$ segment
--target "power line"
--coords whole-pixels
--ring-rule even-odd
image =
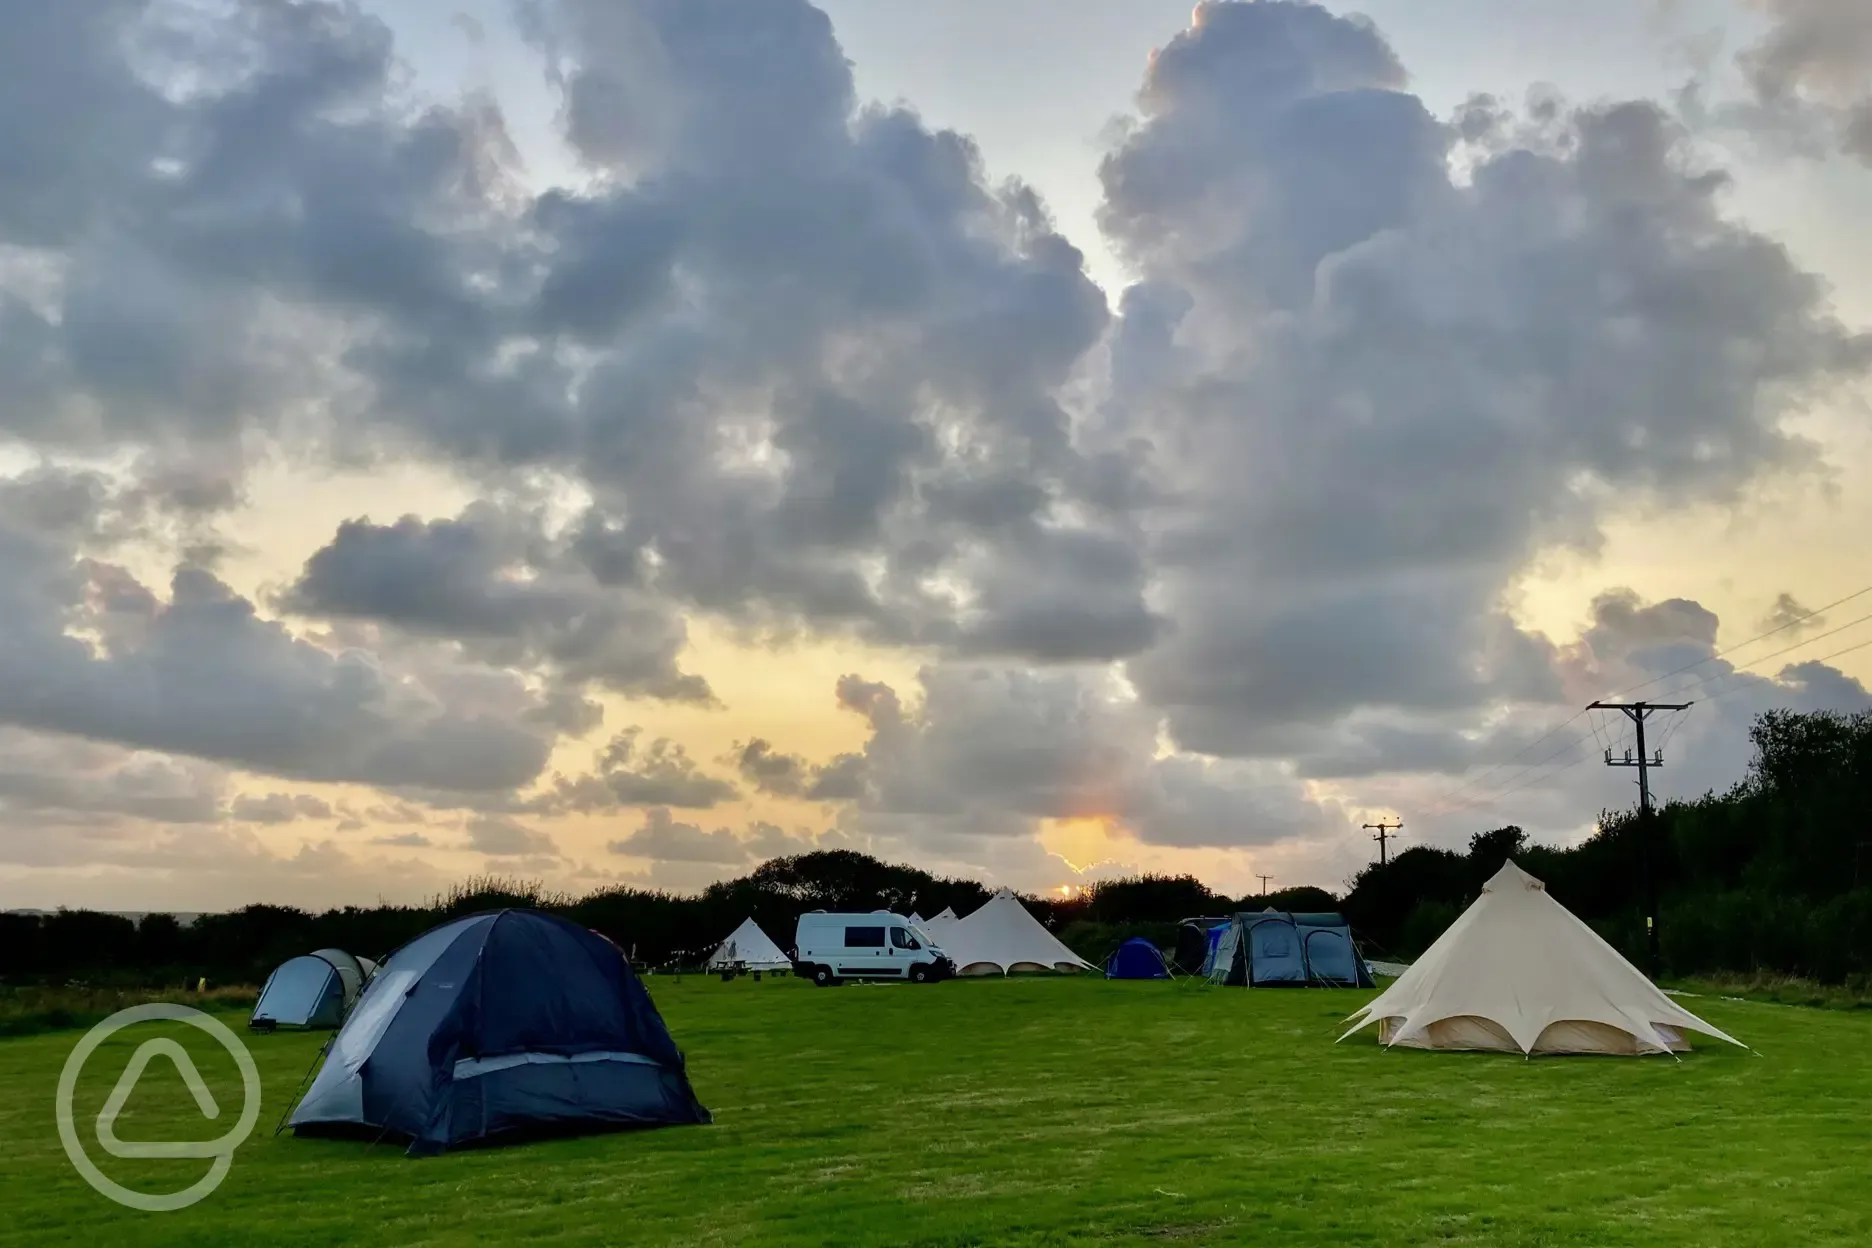
[[[1871,620],[1872,612],[1751,661],[1747,664],[1733,665],[1730,671],[1713,674],[1689,685],[1671,690],[1675,697],[1719,680],[1733,676],[1756,665],[1781,656]],[[1855,646],[1836,653],[1845,653],[1860,647]],[[1818,660],[1808,659],[1803,662],[1826,661],[1824,657]]]
[[[1606,697],[1624,696],[1723,657],[1773,635],[1794,627],[1827,611],[1872,592],[1872,584],[1816,609],[1814,609],[1743,641],[1637,685],[1616,691]],[[1844,628],[1872,617],[1867,615],[1840,627]],[[1829,634],[1819,634],[1805,640],[1812,641]],[[1750,662],[1759,662],[1774,656],[1770,655]]]

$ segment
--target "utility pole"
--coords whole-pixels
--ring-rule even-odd
[[[1257,873],[1256,877],[1261,881],[1262,887],[1262,893],[1261,895],[1264,899],[1268,894],[1268,886],[1271,876]]]
[[[1375,830],[1376,835],[1372,838],[1380,844],[1381,866],[1387,865],[1388,860],[1386,844],[1388,836],[1393,835],[1403,827],[1402,822],[1388,823],[1382,821],[1378,824],[1367,824],[1362,826],[1366,830]]]
[[[1664,766],[1662,750],[1647,758],[1645,740],[1645,723],[1649,714],[1658,711],[1673,712],[1687,710],[1692,704],[1660,704],[1640,701],[1628,704],[1594,701],[1586,709],[1616,710],[1626,715],[1634,725],[1636,737],[1636,758],[1629,749],[1621,760],[1614,758],[1609,747],[1604,754],[1607,766],[1634,766],[1638,769],[1640,794],[1640,847],[1641,877],[1646,915],[1647,943],[1650,975],[1655,981],[1661,970],[1658,906],[1657,870],[1652,862],[1653,816],[1648,781],[1649,768]]]

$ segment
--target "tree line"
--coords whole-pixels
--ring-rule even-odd
[[[532,882],[477,876],[422,905],[351,907],[311,913],[288,907],[255,904],[228,913],[204,914],[185,926],[166,913],[129,917],[84,910],[62,910],[48,915],[0,914],[0,981],[14,983],[81,982],[255,984],[284,959],[328,946],[379,959],[429,928],[456,916],[511,906],[545,909],[607,935],[645,969],[696,968],[744,919],[751,917],[783,947],[790,944],[798,915],[811,910],[936,914],[947,907],[964,916],[987,901],[992,891],[977,881],[944,877],[849,850],[815,852],[769,860],[744,877],[711,885],[695,896],[616,886],[578,897],[550,892]],[[1313,888],[1235,899],[1215,893],[1194,877],[1147,876],[1101,883],[1071,897],[1022,895],[1023,905],[1084,957],[1100,959],[1125,936],[1143,934],[1169,946],[1178,919],[1268,905],[1304,909],[1331,908],[1332,895]]]
[[[1416,846],[1359,873],[1343,897],[1315,887],[1229,898],[1190,876],[1151,875],[1101,882],[1071,897],[1022,896],[1026,907],[1081,955],[1097,962],[1122,938],[1141,934],[1171,949],[1179,920],[1249,910],[1341,911],[1370,956],[1407,958],[1421,952],[1449,925],[1509,855],[1546,882],[1551,893],[1642,966],[1641,838],[1649,837],[1660,884],[1662,950],[1668,973],[1773,970],[1837,983],[1872,967],[1872,714],[1774,712],[1760,715],[1750,731],[1754,752],[1747,774],[1728,792],[1665,805],[1646,828],[1635,810],[1603,813],[1597,832],[1575,848],[1535,846],[1516,825],[1477,833],[1463,852]],[[748,874],[689,895],[610,887],[581,897],[550,893],[536,884],[490,877],[475,878],[422,905],[349,907],[317,913],[260,904],[182,924],[162,913],[140,919],[80,910],[44,915],[0,914],[0,982],[258,983],[285,958],[329,945],[377,959],[446,918],[507,906],[540,907],[602,932],[648,969],[694,966],[750,915],[784,948],[799,914],[811,910],[969,913],[989,898],[988,887],[849,851],[822,851],[770,860]]]

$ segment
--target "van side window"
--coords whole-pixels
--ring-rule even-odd
[[[885,948],[885,928],[881,926],[846,927],[844,945],[849,948]]]
[[[904,928],[892,927],[890,933],[892,946],[898,949],[915,951],[922,948],[919,942]]]

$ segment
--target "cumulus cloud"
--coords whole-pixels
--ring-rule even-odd
[[[194,760],[0,728],[0,826],[16,831],[62,829],[86,826],[105,833],[135,820],[190,825],[216,824],[222,817],[222,802],[227,780],[224,769]]]
[[[706,832],[698,825],[677,821],[667,808],[655,808],[645,812],[642,825],[624,838],[611,841],[606,846],[614,854],[668,861],[695,862],[726,865],[739,865],[749,861],[749,850],[742,840],[724,826]]]
[[[483,502],[455,520],[424,521],[409,515],[388,526],[354,519],[342,524],[332,542],[309,557],[300,578],[279,596],[282,608],[299,614],[380,621],[423,635],[461,641],[476,658],[495,666],[529,668],[545,666],[576,687],[592,682],[614,691],[688,701],[712,701],[705,679],[680,672],[677,659],[687,639],[683,621],[669,603],[622,585],[603,585],[585,568],[568,564],[568,554],[541,531],[539,516],[518,515]]]
[[[1502,601],[1511,579],[1537,552],[1563,545],[1592,551],[1615,505],[1732,499],[1765,473],[1811,466],[1814,450],[1787,428],[1804,401],[1864,376],[1872,345],[1834,320],[1819,284],[1775,244],[1723,214],[1721,171],[1700,168],[1671,119],[1647,102],[1535,109],[1526,119],[1478,105],[1453,129],[1402,88],[1402,68],[1376,29],[1307,4],[1200,5],[1198,22],[1153,58],[1135,123],[1104,163],[1102,224],[1148,286],[1113,333],[1129,355],[1153,360],[1110,418],[1153,441],[1155,469],[1180,487],[1154,526],[1159,601],[1177,623],[1165,641],[1127,664],[1133,682],[1187,750],[1247,757],[1283,756],[1294,730],[1374,711],[1438,716],[1560,697],[1550,644],[1513,624]]]
[[[640,882],[662,887],[694,887],[747,870],[762,860],[828,849],[870,849],[867,840],[834,829],[816,833],[804,828],[791,832],[767,821],[753,821],[742,835],[724,826],[706,830],[698,824],[680,821],[666,807],[645,810],[641,824],[624,837],[607,841],[606,850],[613,855],[649,860],[651,865]]]
[[[86,557],[69,528],[28,526],[0,509],[0,610],[9,624],[0,638],[0,723],[201,758],[289,777],[474,791],[524,786],[538,776],[546,760],[551,735],[526,719],[536,700],[512,674],[456,684],[447,667],[426,673],[387,671],[369,651],[324,649],[259,615],[254,605],[205,568],[177,565],[163,598],[121,566]],[[0,497],[13,485],[0,480]]]
[[[633,725],[614,736],[599,754],[596,771],[573,779],[558,776],[552,788],[531,803],[534,809],[553,812],[574,811],[584,813],[613,810],[621,806],[661,806],[703,810],[737,798],[740,791],[730,782],[702,771],[681,744],[658,736],[646,745],[640,744],[642,729]]]
[[[855,754],[841,754],[824,764],[814,765],[801,756],[776,749],[771,743],[761,738],[754,738],[744,743],[736,743],[731,758],[738,772],[758,791],[769,795],[819,801],[851,799],[860,795],[863,782],[863,757]]]

